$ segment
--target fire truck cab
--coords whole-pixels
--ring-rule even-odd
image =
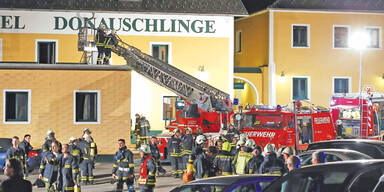
[[[342,137],[347,138],[381,139],[382,139],[382,133],[381,133],[384,128],[384,93],[368,93],[361,93],[363,94],[355,93],[337,94],[332,96],[330,104],[333,122],[334,122]]]
[[[297,146],[300,151],[306,149],[307,145],[312,142],[335,139],[335,131],[329,111],[322,110],[304,109],[304,108],[297,111],[297,126],[298,134],[296,137],[295,124],[295,114],[290,110],[286,108],[260,106],[256,106],[249,111],[243,113],[242,116],[243,116],[239,126],[241,132],[246,134],[250,139],[254,139],[257,145],[264,146],[269,143],[274,144],[276,148],[279,148],[285,146],[295,147],[295,143],[297,142]]]

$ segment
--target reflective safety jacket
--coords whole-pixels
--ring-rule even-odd
[[[181,139],[179,138],[177,138],[174,136],[173,135],[167,143],[167,148],[169,155],[169,156],[176,157],[181,157],[181,151],[182,153],[181,146]]]
[[[79,165],[82,158],[82,153],[80,149],[77,145],[69,144],[68,147],[70,153],[73,157],[77,164]]]
[[[144,118],[141,118],[140,121],[139,126],[140,124],[139,135],[141,136],[145,136],[149,135],[150,128],[150,124],[148,120]]]
[[[263,157],[260,153],[258,156],[253,156],[248,162],[245,169],[245,174],[254,174],[258,173],[258,171],[260,167],[264,160],[264,155]]]
[[[32,152],[33,147],[29,144],[31,143],[29,143],[24,140],[18,145],[18,148],[23,151],[24,155],[24,160],[25,162],[28,158],[28,155],[31,150]]]
[[[25,163],[25,159],[24,152],[20,149],[18,148],[16,149],[12,147],[8,149],[6,153],[7,155],[7,159],[12,159],[10,158],[16,159],[23,163]]]
[[[56,138],[49,138],[47,137],[43,145],[42,144],[42,148],[43,152],[46,152],[51,150],[52,143],[53,141],[57,141]],[[61,144],[59,141],[59,145],[58,148],[59,146],[59,151],[61,151]]]
[[[192,134],[185,134],[187,135],[183,135],[182,139],[183,149],[182,155],[190,155],[192,153],[192,149],[194,144],[194,140]]]
[[[116,45],[118,44],[118,42],[116,38],[116,36],[111,33],[109,34],[108,34],[105,40],[104,48],[111,48]]]
[[[59,162],[59,166],[58,179],[57,178],[58,184],[58,188],[62,190],[63,191],[69,191],[74,190],[74,184],[73,180],[77,179],[76,178],[79,173],[79,168],[75,158],[70,154],[67,155],[67,157],[64,157],[64,154],[60,154],[58,158]]]
[[[264,160],[259,169],[259,173],[262,174],[266,173],[267,174],[276,174],[280,175],[284,174],[284,162],[280,159],[278,159],[275,153],[271,153],[273,154],[268,154],[264,159]]]
[[[149,156],[147,155],[143,157],[141,161],[142,163],[140,170],[140,172],[138,182],[139,185],[155,185],[156,181],[155,175],[156,171],[156,166],[155,161],[152,156]]]
[[[134,173],[134,169],[133,154],[126,146],[124,146],[116,152],[114,157],[115,161],[115,162],[113,165],[112,173],[115,174],[119,169],[122,170],[127,170],[129,174],[133,174]]]
[[[253,154],[251,152],[239,151],[237,155],[235,157],[234,161],[236,174],[246,174],[245,169],[248,162],[253,156]]]
[[[46,157],[42,159],[40,165],[39,174],[43,174],[43,181],[51,184],[56,181],[57,176],[59,168],[59,164],[60,154],[56,154],[56,156],[52,151],[48,151],[45,156]],[[49,159],[48,160],[48,162],[47,162],[45,158]]]
[[[95,38],[96,42],[96,46],[104,46],[105,41],[106,37],[105,33],[103,29],[98,28],[97,31]]]
[[[228,151],[220,151],[218,155],[216,155],[215,159],[214,157],[213,166],[218,174],[218,175],[222,175],[226,176],[227,175],[231,175],[234,173],[235,169],[233,162],[234,158]]]
[[[90,144],[84,140],[83,139],[79,139],[77,144],[77,148],[78,147],[80,151],[82,156],[81,157],[80,162],[82,162],[84,160],[93,160],[91,159],[90,150]]]

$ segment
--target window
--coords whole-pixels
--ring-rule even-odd
[[[371,170],[367,171],[359,176],[352,185],[350,189],[351,192],[369,191],[373,191],[373,190],[378,182],[379,182],[379,178],[383,175],[383,171],[380,169],[374,169],[376,170]]]
[[[292,99],[295,100],[309,100],[309,78],[305,77],[294,77],[292,83],[293,84],[292,89]]]
[[[350,27],[348,26],[334,26],[334,36],[333,41],[334,39],[333,46],[335,48],[348,48],[349,46],[349,31]]]
[[[4,123],[29,123],[30,121],[30,90],[4,90]]]
[[[366,27],[365,29],[369,37],[369,43],[367,44],[367,48],[381,48],[381,28],[379,27]]]
[[[100,119],[100,95],[99,91],[75,91],[74,95],[75,103],[75,123],[99,123]]]
[[[350,93],[351,89],[350,80],[350,78],[337,77],[334,77],[333,80],[333,93]]]
[[[300,48],[301,47],[305,48],[309,48],[310,44],[309,46],[309,25],[292,25],[292,47],[296,47]]]
[[[237,186],[235,189],[231,190],[231,192],[254,192],[256,191],[255,187],[253,183],[249,183],[251,184],[245,184]]]
[[[152,56],[166,63],[169,63],[169,45],[165,44],[152,44],[151,51],[152,51],[151,54]]]
[[[235,42],[236,40],[236,44],[235,47],[236,45],[235,51],[236,49],[236,53],[238,53],[242,52],[242,33],[241,31],[237,31],[236,34],[236,38]]]
[[[57,55],[57,41],[47,40],[37,40],[37,63],[46,64],[52,64],[56,63]]]
[[[175,120],[176,118],[176,108],[177,96],[164,96],[163,99],[163,120]]]

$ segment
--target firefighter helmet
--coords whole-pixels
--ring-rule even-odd
[[[245,146],[250,148],[254,148],[255,144],[255,141],[253,139],[249,139],[245,142]]]
[[[116,30],[114,29],[112,29],[111,32],[112,35],[115,35],[116,34]]]
[[[152,153],[151,152],[149,145],[145,144],[144,144],[140,146],[139,151],[141,151],[145,153],[146,154]]]
[[[73,136],[71,136],[69,140],[70,144],[71,143],[76,140],[78,140]]]
[[[84,130],[83,128],[83,133],[87,131],[88,132],[91,134],[92,133],[90,129],[89,128],[85,128]]]
[[[203,135],[198,135],[196,138],[196,142],[197,144],[201,144],[205,142],[206,140],[205,136]]]
[[[192,133],[192,129],[190,127],[186,127],[188,128],[185,128],[185,134],[187,131],[191,131],[189,132]]]
[[[283,154],[293,155],[294,153],[293,149],[291,147],[288,147],[284,148],[284,149],[282,153]]]
[[[176,134],[178,131],[180,134],[180,129],[177,129],[177,128],[173,130],[173,134]]]
[[[340,119],[336,121],[337,126],[338,125],[342,125],[342,121]]]
[[[237,145],[239,147],[244,145],[245,143],[245,141],[241,139],[237,142],[236,146]]]
[[[249,137],[245,134],[244,133],[240,134],[240,140],[243,140],[245,142],[248,138]]]
[[[87,134],[85,134],[84,133],[83,138],[86,142],[90,142],[91,140],[91,136]]]
[[[240,137],[238,134],[234,134],[233,138],[239,139]]]
[[[231,144],[230,143],[226,141],[227,142],[224,142],[222,146],[222,150],[225,151],[230,152],[231,150]]]
[[[48,130],[47,132],[47,136],[52,135],[50,134],[54,134],[56,133],[52,130]]]
[[[267,144],[264,148],[264,153],[271,153],[276,151],[274,144]]]

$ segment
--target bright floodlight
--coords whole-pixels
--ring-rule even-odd
[[[361,32],[356,32],[351,36],[350,41],[349,43],[352,48],[360,50],[366,48],[370,41],[369,35],[367,33]]]

